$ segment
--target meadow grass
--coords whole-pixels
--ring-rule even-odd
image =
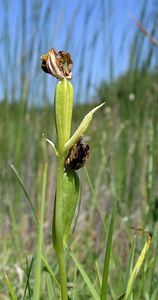
[[[128,279],[145,244],[148,234],[142,230],[152,231],[153,235],[152,242],[148,255],[138,277],[135,282],[133,295],[128,299],[156,299],[158,293],[156,286],[157,275],[156,268],[157,228],[156,183],[157,179],[156,175],[157,147],[157,143],[154,137],[157,131],[156,114],[156,102],[151,109],[150,103],[137,103],[137,111],[135,105],[139,95],[132,102],[126,94],[111,105],[106,105],[102,111],[98,112],[89,129],[86,138],[90,144],[91,152],[90,160],[87,164],[88,176],[84,170],[80,171],[82,186],[82,197],[79,209],[77,224],[72,235],[71,247],[73,264],[67,253],[69,294],[72,299],[96,299],[91,290],[92,284],[99,292],[103,270],[102,266],[113,200],[117,199],[111,254],[110,265],[107,294],[107,299],[123,299],[128,284]],[[17,296],[21,298],[26,284],[27,284],[27,292],[24,299],[31,299],[34,279],[32,261],[35,252],[36,228],[27,198],[30,197],[36,209],[37,215],[40,208],[39,200],[41,192],[40,188],[44,161],[47,160],[49,164],[46,194],[44,232],[48,261],[43,260],[42,284],[43,296],[55,299],[59,298],[57,279],[58,268],[52,255],[51,242],[50,238],[52,211],[52,199],[54,194],[55,166],[51,148],[43,148],[42,136],[45,132],[45,137],[54,138],[51,121],[49,127],[46,116],[52,120],[53,110],[49,106],[42,109],[31,109],[26,112],[23,124],[25,135],[25,142],[19,163],[15,160],[9,161],[7,172],[2,174],[2,192],[3,198],[1,216],[2,231],[5,236],[2,241],[2,251],[1,256],[2,268],[7,275]],[[74,110],[73,125],[73,131],[86,112],[90,110],[90,105],[77,105]],[[14,130],[10,126],[10,148],[7,152],[2,148],[7,159],[14,153],[16,139],[13,134]],[[13,163],[21,177],[28,195],[24,194],[15,175],[11,171],[9,163]],[[10,117],[10,122],[16,126],[16,110],[20,109],[16,105],[7,105]],[[131,108],[127,112],[122,112],[121,102],[128,101]],[[7,291],[2,280],[1,285],[1,294],[4,298]],[[17,214],[14,204],[15,199],[19,199]],[[143,116],[137,112],[143,104],[144,110]],[[1,115],[3,120],[3,110],[6,104],[1,103]],[[156,97],[153,92],[148,99],[152,101],[151,97]],[[4,165],[4,159],[0,162]],[[5,188],[9,185],[11,189]],[[2,143],[3,148],[6,143]],[[27,266],[25,257],[27,257]]]
[[[102,299],[110,299],[114,300],[125,299],[133,300],[144,299],[157,300],[158,296],[157,279],[158,281],[157,264],[158,228],[157,224],[158,212],[157,179],[158,175],[158,142],[157,135],[158,131],[157,118],[158,101],[157,94],[157,76],[155,58],[157,54],[157,49],[151,45],[137,29],[133,39],[133,43],[130,50],[130,62],[128,72],[114,81],[113,43],[111,41],[111,33],[107,35],[110,19],[102,17],[101,28],[96,29],[90,39],[91,48],[90,61],[94,59],[100,29],[102,33],[104,47],[103,52],[104,58],[108,52],[108,61],[104,63],[109,69],[110,81],[98,85],[95,97],[99,101],[106,100],[106,106],[98,112],[89,129],[85,138],[90,145],[91,152],[89,161],[84,169],[79,172],[81,183],[81,198],[74,223],[71,241],[66,253],[66,261],[68,268],[68,292],[71,300],[99,299],[100,290]],[[4,99],[0,104],[0,129],[1,151],[0,159],[1,171],[1,204],[0,219],[1,251],[0,256],[1,266],[0,299],[18,299],[29,300],[38,297],[40,285],[41,299],[60,299],[59,286],[58,267],[51,243],[51,226],[56,174],[55,170],[56,166],[51,147],[43,143],[43,138],[55,139],[53,106],[48,103],[49,93],[47,95],[48,85],[44,77],[39,91],[39,76],[33,85],[35,74],[39,73],[38,66],[39,62],[32,53],[43,53],[43,45],[49,45],[46,34],[43,41],[40,35],[36,35],[33,28],[38,27],[42,32],[42,23],[49,28],[51,17],[51,2],[45,7],[44,14],[41,13],[42,6],[37,6],[37,17],[31,19],[32,36],[26,41],[26,1],[23,0],[20,31],[22,37],[18,53],[16,47],[19,35],[15,36],[14,44],[11,51],[10,38],[5,39],[4,46],[5,59],[10,63],[11,77],[10,82],[6,71],[1,67],[1,77],[3,85]],[[84,31],[83,40],[80,44],[80,52],[76,58],[80,61],[76,74],[78,86],[76,96],[80,100],[84,86],[88,100],[92,82],[93,66],[85,64],[86,60],[85,54],[89,45]],[[65,47],[79,48],[78,42],[74,44],[72,22],[77,22],[80,0],[76,6],[70,19],[68,34],[65,38]],[[84,116],[94,105],[77,103],[74,108],[73,123],[73,132]],[[91,18],[91,6],[87,4],[84,27],[89,26]],[[5,14],[4,31],[9,38],[8,10],[5,6]],[[44,98],[41,107],[33,105],[28,106],[27,99],[32,105],[39,95]],[[146,21],[147,11],[144,3],[140,13],[141,23]],[[44,235],[38,226],[34,215],[42,217]],[[152,17],[151,32],[155,33],[156,15]],[[109,17],[112,8],[109,0],[106,13]],[[20,75],[20,84],[14,72],[15,65]],[[47,183],[45,182],[46,172],[44,168],[46,160],[48,164]],[[39,264],[35,265],[36,248],[38,251],[38,258]],[[45,244],[45,254],[41,256],[42,248],[41,242]],[[45,212],[40,210],[44,200],[45,193]],[[27,44],[27,53],[21,52]],[[85,79],[84,74],[85,67],[88,71]],[[20,68],[18,60],[19,54],[21,58]],[[101,0],[101,8],[106,4]],[[58,27],[53,36],[58,34]],[[112,208],[115,200],[115,210]],[[35,65],[31,70],[30,65]],[[103,14],[103,8],[99,12]]]

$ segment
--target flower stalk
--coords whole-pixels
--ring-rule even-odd
[[[64,248],[63,242],[64,232],[63,216],[64,214],[63,210],[64,206],[63,201],[63,197],[64,191],[63,186],[65,157],[63,151],[65,143],[69,140],[70,136],[71,128],[72,113],[73,103],[73,87],[71,83],[65,78],[57,82],[55,93],[54,103],[55,117],[55,121],[57,137],[57,150],[58,154],[57,161],[57,173],[56,192],[54,210],[53,226],[52,231],[52,236],[54,248],[56,252],[57,257],[59,266],[60,279],[61,291],[61,296],[62,300],[68,300],[67,291],[66,265],[65,261]]]

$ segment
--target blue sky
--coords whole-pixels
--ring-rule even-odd
[[[32,92],[32,96],[40,94],[36,89],[46,75],[41,73],[40,66],[40,55],[46,52],[52,47],[58,50],[65,50],[70,52],[74,62],[73,71],[73,81],[76,88],[76,96],[81,101],[86,100],[86,97],[91,98],[94,94],[96,86],[103,80],[109,80],[111,77],[116,78],[128,69],[130,49],[136,26],[129,15],[130,13],[139,19],[142,5],[146,4],[149,15],[153,8],[155,1],[135,0],[66,0],[59,0],[53,1],[47,0],[43,1],[35,0],[27,0],[25,10],[24,7],[25,0],[20,0],[4,1],[0,0],[1,4],[0,17],[0,61],[2,68],[3,79],[0,83],[0,97],[2,98],[4,94],[4,85],[3,81],[8,81],[8,90],[14,82],[16,82],[17,96],[18,98],[18,89],[20,89],[20,72],[22,57],[21,53],[23,36],[26,36],[23,52],[28,65],[27,76],[30,74],[29,87]],[[29,48],[33,42],[33,61],[29,66]],[[4,56],[6,61],[11,61],[12,69],[4,68]],[[50,91],[50,85],[54,84],[56,80],[49,77],[47,87]],[[48,6],[49,4],[48,18],[42,19]],[[22,31],[22,24],[24,18],[26,22],[26,28]],[[6,39],[9,35],[9,49],[7,49]],[[6,19],[8,23],[8,30],[5,34],[6,26]],[[111,72],[110,66],[112,62],[113,67]],[[35,19],[39,20],[35,25]],[[48,98],[51,97],[48,90]],[[10,91],[9,97],[13,97]],[[14,65],[16,70],[16,76],[15,74]],[[87,91],[87,83],[89,87]],[[32,83],[34,80],[34,87]]]

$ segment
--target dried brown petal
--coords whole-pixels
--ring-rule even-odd
[[[88,144],[86,144],[82,143],[81,137],[72,147],[71,149],[70,149],[65,162],[65,167],[68,169],[77,170],[84,166],[89,157],[89,149],[90,149]]]
[[[48,51],[49,52],[41,56],[42,63],[41,66],[44,72],[48,73],[57,78],[60,79],[67,78],[65,79],[71,80],[72,78],[72,66],[73,62],[72,62],[70,54],[64,51],[60,51],[58,52],[54,49],[52,47],[52,49]]]

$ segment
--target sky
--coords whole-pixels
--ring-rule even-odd
[[[32,103],[39,103],[42,94],[47,94],[49,100],[51,96],[51,89],[56,81],[49,77],[46,84],[44,77],[47,75],[41,73],[40,64],[40,56],[52,47],[58,50],[64,50],[70,52],[73,60],[73,82],[76,90],[75,97],[82,102],[93,97],[96,88],[102,81],[116,78],[128,70],[130,51],[132,42],[136,29],[136,25],[131,18],[130,13],[139,20],[142,7],[144,4],[149,17],[153,10],[156,1],[152,0],[64,0],[47,0],[43,1],[35,0],[0,0],[1,7],[0,14],[0,65],[1,69],[0,80],[0,99],[4,98],[4,93],[12,102],[12,98],[17,98],[21,97],[20,91],[22,83],[27,76],[25,84],[29,90],[29,98]]]

